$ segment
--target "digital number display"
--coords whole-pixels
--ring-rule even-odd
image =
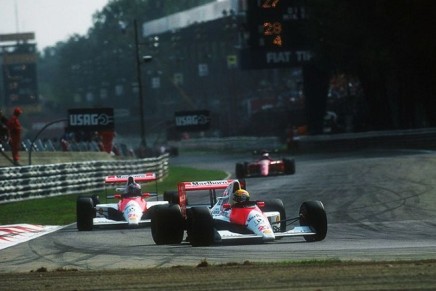
[[[268,48],[277,48],[288,47],[298,42],[298,37],[293,36],[296,27],[300,21],[306,18],[305,7],[302,0],[248,0],[248,6],[247,21],[250,31],[250,35],[249,46],[253,47]]]
[[[272,39],[271,41],[273,45],[281,47],[282,45],[282,23],[278,22],[264,22],[263,25],[263,35]]]
[[[282,37],[283,29],[283,25],[281,20],[275,15],[268,15],[263,23],[263,33],[264,39],[262,42],[268,46],[270,45],[278,47],[282,47],[283,43],[283,35]],[[258,0],[258,6],[260,9],[261,14],[267,15],[276,10],[280,10],[280,4],[281,0]]]

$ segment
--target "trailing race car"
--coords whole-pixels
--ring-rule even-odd
[[[101,204],[98,196],[86,197],[80,196],[77,200],[76,205],[77,225],[78,231],[88,231],[92,230],[94,226],[103,225],[120,225],[137,226],[141,224],[150,223],[150,218],[152,214],[153,206],[164,204],[168,204],[168,201],[147,201],[147,198],[153,197],[157,198],[157,194],[147,193],[142,193],[139,183],[156,181],[156,177],[155,173],[148,173],[144,174],[111,176],[105,178],[105,184],[113,184],[126,183],[125,187],[115,189],[115,195],[106,197],[120,200],[116,203],[109,203]]]
[[[240,179],[248,177],[270,176],[273,175],[290,175],[295,174],[296,169],[295,164],[295,160],[286,158],[280,159],[271,159],[269,151],[262,151],[260,158],[252,162],[247,162],[237,163],[235,169],[235,174],[237,179]],[[256,150],[253,154],[257,154]]]
[[[291,218],[287,218],[283,202],[279,199],[271,199],[260,201],[249,201],[249,199],[240,199],[238,192],[244,192],[245,185],[238,180],[220,180],[216,181],[184,182],[178,183],[177,197],[173,197],[173,201],[178,201],[178,204],[171,203],[167,205],[156,206],[154,214],[151,220],[151,229],[154,242],[159,245],[164,244],[181,244],[186,229],[187,235],[186,239],[193,246],[206,246],[228,240],[257,240],[261,242],[267,242],[286,237],[302,236],[307,241],[321,241],[326,237],[327,229],[327,218],[323,204],[319,201],[308,201],[301,204],[298,216]],[[187,201],[187,191],[208,190],[210,204],[205,206],[188,206]],[[220,189],[224,189],[223,195],[217,198],[215,192]],[[287,226],[299,221],[299,225],[287,230]]]

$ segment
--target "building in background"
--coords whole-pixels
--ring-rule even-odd
[[[261,62],[259,56],[266,55],[267,52],[297,55],[284,44],[279,47],[272,47],[268,42],[263,46],[265,35],[253,34],[259,24],[253,23],[245,1],[231,0],[213,2],[142,24],[142,38],[147,46],[145,50],[154,57],[152,62],[144,66],[144,74],[147,124],[157,124],[173,119],[175,111],[196,110],[211,110],[211,131],[207,134],[218,134],[224,136],[239,134],[272,135],[282,135],[289,126],[298,126],[304,122],[304,108],[303,83],[301,69],[302,62],[283,63],[279,60],[275,63]],[[291,13],[287,10],[277,13]]]

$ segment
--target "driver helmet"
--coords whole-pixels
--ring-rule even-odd
[[[130,196],[141,196],[141,187],[138,183],[132,182],[134,183],[130,183],[127,188],[127,194]]]
[[[238,203],[245,202],[249,201],[250,196],[248,192],[248,191],[242,189],[238,189],[238,190],[234,192],[233,199],[234,202]]]
[[[265,158],[269,157],[269,155],[268,151],[264,150],[263,150],[261,154],[262,156],[263,157],[267,157]]]
[[[135,182],[133,177],[131,176],[128,177],[127,185],[128,185]]]

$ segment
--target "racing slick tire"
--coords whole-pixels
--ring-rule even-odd
[[[100,200],[98,195],[94,194],[91,196],[92,202],[93,200],[93,204],[94,208],[97,204],[100,204]]]
[[[179,204],[179,199],[178,192],[176,191],[165,191],[163,194],[163,199],[171,204]]]
[[[280,213],[280,219],[282,220],[286,220],[286,213],[284,205],[282,200],[280,199],[270,199],[268,200],[264,200],[264,206],[261,210],[264,212],[272,211],[276,211]],[[280,224],[279,231],[281,232],[285,232],[286,230],[286,221],[284,221]],[[277,227],[273,226],[274,232],[276,232]]]
[[[93,219],[96,215],[95,210],[93,199],[89,197],[78,197],[77,201],[76,202],[76,213],[77,229],[80,231],[91,231],[93,228]]]
[[[296,170],[295,161],[294,159],[283,159],[284,167],[284,173],[287,175],[291,175],[295,174]]]
[[[303,226],[308,226],[312,228],[316,233],[316,235],[304,236],[304,239],[308,242],[319,241],[323,240],[326,236],[327,232],[327,218],[325,210],[323,205],[321,201],[307,201],[302,203],[300,207],[299,215],[300,225]]]
[[[246,169],[245,164],[241,163],[237,163],[235,167],[235,174],[237,179],[241,179],[246,177]]]
[[[187,235],[190,243],[193,247],[202,246],[208,246],[212,244],[214,240],[214,227],[212,215],[207,207],[194,207],[187,209]]]
[[[165,204],[153,206],[154,210],[153,214],[151,218],[151,229],[152,237],[154,241],[157,245],[172,244],[179,244],[182,242],[184,233],[184,221],[179,204]]]

